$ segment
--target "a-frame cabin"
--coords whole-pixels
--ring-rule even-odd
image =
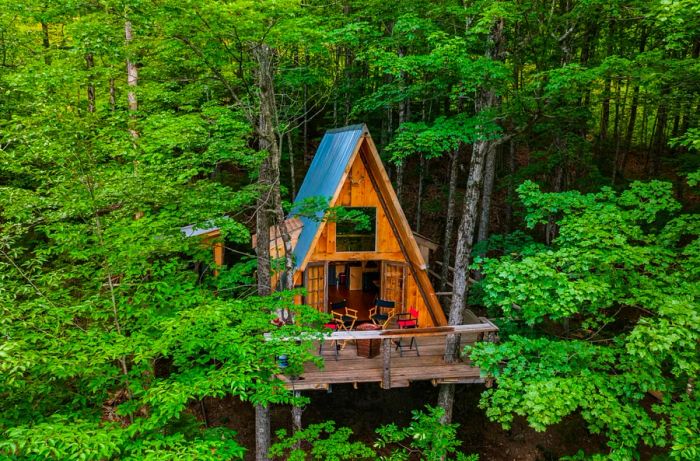
[[[360,319],[367,318],[367,312],[376,297],[394,302],[401,312],[413,307],[419,312],[420,327],[447,325],[446,319],[428,277],[421,250],[410,228],[373,141],[365,125],[354,125],[329,131],[324,135],[294,202],[292,217],[286,221],[294,249],[295,267],[295,285],[306,287],[306,297],[299,301],[327,313],[331,303],[346,298],[350,307],[359,310]],[[323,211],[314,216],[295,216],[309,200],[320,201],[330,207],[339,207],[368,217],[361,230],[355,225],[323,219]],[[272,229],[271,256],[284,256],[283,243],[278,229]]]
[[[446,336],[456,334],[463,345],[495,338],[498,328],[487,319],[467,311],[464,324],[449,326],[428,277],[423,254],[428,254],[431,243],[424,238],[416,239],[410,228],[370,135],[364,124],[329,131],[324,135],[297,196],[290,216],[286,221],[295,257],[294,285],[306,287],[306,295],[296,301],[329,313],[333,302],[347,300],[347,307],[358,310],[358,324],[368,319],[368,312],[376,298],[394,302],[401,312],[418,311],[418,323],[407,329],[401,324],[387,321],[380,330],[360,331],[351,327],[329,332],[319,344],[318,354],[327,359],[323,368],[307,362],[301,377],[278,376],[288,388],[298,390],[328,389],[330,385],[346,383],[378,383],[385,389],[408,386],[411,382],[430,380],[433,384],[485,382],[479,370],[462,358],[444,361]],[[307,214],[301,212],[308,199],[317,202],[320,197],[324,209],[337,207],[358,212],[369,218],[361,230],[338,219],[324,220],[324,211]],[[284,257],[284,247],[279,228],[272,228],[271,257]]]

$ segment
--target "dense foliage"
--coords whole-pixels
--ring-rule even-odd
[[[609,439],[610,454],[613,459],[631,459],[640,445],[670,447],[674,458],[695,459],[700,453],[697,436],[700,425],[700,406],[694,385],[700,370],[700,309],[699,296],[700,222],[698,215],[679,213],[680,205],[673,197],[669,182],[634,183],[620,195],[607,188],[596,194],[564,193],[544,193],[533,183],[524,183],[518,190],[527,210],[526,221],[531,228],[554,220],[560,227],[551,247],[532,242],[509,250],[508,255],[482,263],[484,303],[503,316],[505,339],[501,344],[479,344],[472,352],[472,358],[498,381],[498,387],[483,394],[482,403],[490,417],[508,427],[516,415],[525,416],[532,427],[542,430],[574,412],[579,412],[593,433],[604,433]]]
[[[291,461],[303,461],[308,459],[329,461],[360,460],[405,461],[417,457],[426,461],[454,460],[459,461],[476,461],[478,456],[465,454],[458,450],[461,443],[456,436],[457,424],[442,425],[439,420],[444,410],[427,406],[426,411],[412,411],[412,422],[405,427],[390,424],[376,429],[377,437],[371,447],[364,443],[351,440],[352,432],[349,428],[336,428],[334,421],[311,425],[289,436],[284,429],[278,432],[279,441],[271,447],[271,455]]]
[[[208,82],[181,77],[193,71],[188,62],[172,61],[169,41],[157,40],[138,87],[139,111],[127,110],[128,89],[120,75],[125,56],[147,52],[147,42],[133,50],[118,36],[125,26],[114,5],[70,4],[48,11],[42,2],[35,5],[7,3],[2,4],[4,35],[20,42],[10,50],[5,43],[5,70],[2,77],[2,149],[0,153],[0,310],[0,397],[2,401],[0,454],[20,459],[226,459],[244,455],[234,433],[226,428],[205,428],[190,406],[202,398],[232,395],[257,403],[291,402],[293,398],[272,377],[279,370],[275,358],[284,352],[297,358],[296,366],[309,357],[307,344],[266,342],[261,333],[269,331],[277,309],[289,306],[289,296],[264,299],[250,296],[254,266],[244,260],[231,268],[218,268],[213,265],[211,242],[183,234],[182,226],[219,227],[222,235],[214,240],[246,249],[251,235],[244,223],[256,195],[246,175],[254,175],[262,155],[249,148],[251,129],[240,109],[213,97]],[[39,21],[53,23],[47,49],[35,48]],[[225,177],[219,166],[245,170],[243,188]],[[135,15],[133,29],[154,32],[145,16]],[[317,315],[302,310],[297,317],[303,325],[318,323]],[[85,53],[90,53],[96,67],[85,69]],[[294,334],[300,327],[284,326],[279,334]],[[83,98],[86,87],[91,87],[96,97]],[[18,52],[26,46],[40,54]],[[67,25],[59,36],[58,21]]]
[[[452,264],[456,214],[474,144],[493,142],[484,166],[479,233],[478,295],[470,303],[483,303],[502,326],[501,343],[478,346],[471,355],[498,383],[481,401],[490,418],[507,426],[519,415],[540,431],[574,413],[581,414],[589,429],[608,438],[612,458],[629,459],[646,445],[685,459],[698,458],[698,235],[697,206],[700,82],[700,3],[691,0],[611,1],[465,0],[414,1],[232,0],[66,0],[61,2],[0,0],[0,455],[16,459],[224,459],[244,456],[231,430],[206,427],[194,404],[204,398],[232,395],[261,404],[292,401],[273,381],[277,354],[293,355],[292,369],[308,356],[307,344],[263,340],[276,311],[288,307],[291,296],[255,297],[256,261],[249,244],[259,198],[269,192],[256,183],[270,154],[261,139],[261,48],[270,52],[267,70],[275,86],[274,132],[282,154],[280,183],[285,203],[292,200],[322,131],[351,123],[367,123],[387,163],[404,209],[415,229],[442,243],[443,268]],[[391,447],[412,436],[411,450],[453,449],[415,445],[434,419],[419,415],[410,429],[393,428],[379,437]],[[300,309],[297,324],[277,331],[286,336],[320,323],[317,314]],[[224,267],[214,267],[210,244],[224,242],[236,257]],[[296,438],[349,437],[327,425],[307,429]],[[213,241],[184,235],[182,227],[222,229]],[[486,241],[489,230],[504,234]]]

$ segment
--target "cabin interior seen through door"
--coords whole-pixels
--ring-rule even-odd
[[[351,268],[360,266],[351,266],[352,262],[348,261],[337,261],[330,263],[313,263],[308,265],[305,272],[306,304],[322,312],[329,313],[329,304],[346,298],[349,308],[357,309],[360,319],[369,320],[368,311],[373,305],[376,297],[395,302],[399,310],[403,311],[404,307],[407,267],[403,263],[388,261],[377,261],[378,277],[369,276],[370,283],[366,279],[359,285],[353,285],[357,290],[350,290],[350,278]],[[377,272],[368,267],[366,274]]]

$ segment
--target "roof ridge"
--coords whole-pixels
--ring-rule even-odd
[[[363,123],[359,124],[357,124],[349,125],[344,127],[340,127],[332,129],[327,130],[325,134],[331,134],[348,131],[365,130],[366,130],[366,125]]]

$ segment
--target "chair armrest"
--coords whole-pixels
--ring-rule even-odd
[[[345,315],[352,317],[357,318],[358,310],[356,309],[346,308],[346,313]]]
[[[369,317],[371,318],[375,315],[377,314],[377,310],[378,310],[376,306],[369,309]]]

